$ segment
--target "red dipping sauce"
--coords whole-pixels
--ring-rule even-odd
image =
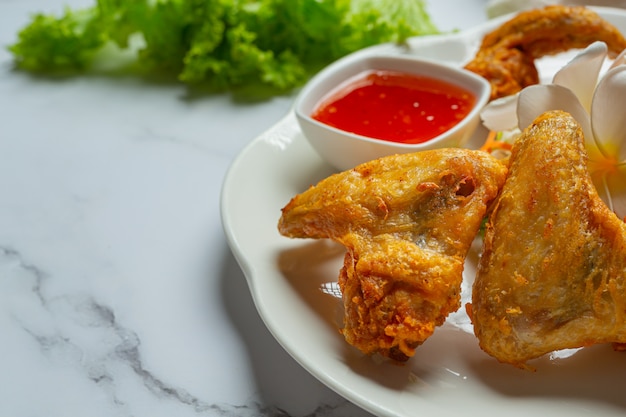
[[[470,112],[476,101],[475,95],[465,88],[431,77],[391,71],[367,71],[352,80],[322,101],[314,111],[312,117],[321,122],[339,129],[364,136],[390,141],[410,144],[423,143],[454,127]]]

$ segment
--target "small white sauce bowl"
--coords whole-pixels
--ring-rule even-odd
[[[463,147],[479,125],[481,109],[488,103],[490,95],[490,85],[485,79],[467,70],[419,58],[399,55],[379,56],[356,54],[341,59],[322,70],[304,86],[294,103],[294,111],[301,130],[311,145],[327,162],[340,171],[346,170],[368,161],[392,154],[408,153],[435,148]],[[475,105],[464,119],[447,131],[423,143],[407,144],[372,138],[352,133],[328,125],[311,118],[312,114],[319,104],[341,85],[363,72],[373,70],[384,70],[401,72],[434,78],[465,88],[475,95]]]

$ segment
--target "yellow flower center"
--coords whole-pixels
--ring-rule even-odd
[[[610,176],[615,174],[619,172],[619,163],[616,157],[612,156],[605,156],[599,154],[590,156],[588,166],[592,177],[601,176],[601,177]]]
[[[612,156],[604,156],[597,154],[589,158],[588,168],[594,184],[600,195],[604,195],[605,201],[611,210],[613,210],[613,199],[619,195],[626,195],[626,161],[618,161],[616,157]],[[622,219],[626,222],[626,216]]]

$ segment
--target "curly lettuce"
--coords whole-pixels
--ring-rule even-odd
[[[52,74],[73,74],[92,71],[104,62],[108,67],[117,60],[127,67],[146,75],[170,76],[190,85],[203,85],[213,90],[235,89],[259,83],[278,91],[285,91],[301,85],[313,73],[323,66],[353,51],[382,42],[404,42],[408,37],[438,33],[421,0],[100,0],[92,7],[76,10],[66,9],[60,17],[38,13],[18,34],[17,42],[9,47],[17,68],[35,73]]]

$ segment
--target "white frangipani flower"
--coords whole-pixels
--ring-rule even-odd
[[[526,87],[519,94],[493,101],[482,112],[483,124],[492,131],[510,131],[516,129],[522,130],[533,122],[536,117],[550,110],[562,110],[571,114],[581,126],[585,137],[585,145],[589,154],[589,170],[600,196],[620,218],[626,219],[626,64],[626,50],[619,55],[608,68],[602,77],[600,75],[607,66],[607,46],[602,42],[594,42],[556,73],[551,84],[543,84]]]

